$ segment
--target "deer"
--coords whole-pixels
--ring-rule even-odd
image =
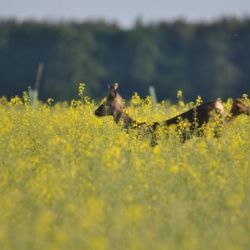
[[[99,117],[104,116],[112,116],[116,124],[120,121],[123,121],[123,125],[125,129],[134,128],[139,128],[143,126],[147,128],[149,132],[153,134],[153,141],[155,141],[155,135],[154,131],[160,126],[164,125],[163,126],[167,127],[173,125],[178,125],[181,120],[187,121],[191,124],[190,131],[194,132],[196,128],[200,128],[209,121],[212,116],[214,112],[220,115],[222,115],[224,111],[224,108],[221,102],[217,100],[202,104],[191,109],[174,117],[169,119],[162,122],[155,122],[152,124],[142,123],[138,123],[125,112],[125,105],[123,99],[118,92],[119,84],[115,83],[110,85],[109,86],[109,91],[106,97],[104,102],[95,110],[94,114]],[[187,140],[186,136],[183,136],[182,141]],[[154,146],[155,142],[152,143]]]
[[[165,126],[176,125],[181,121],[186,121],[190,124],[192,129],[199,128],[200,128],[209,121],[212,116],[214,111],[218,114],[223,115],[224,111],[224,108],[222,104],[219,100],[215,100],[210,102],[202,104],[193,108],[174,117],[164,121],[163,123]],[[162,124],[160,122],[156,122],[152,126],[156,127]]]
[[[108,86],[109,90],[104,102],[96,109],[94,113],[95,115],[100,117],[105,116],[113,116],[114,122],[116,123],[120,123],[118,122],[123,121],[124,128],[129,129],[127,128],[134,127],[137,125],[136,121],[131,118],[125,111],[125,104],[122,97],[120,95],[117,90],[119,88],[119,84],[117,83],[113,83]]]
[[[229,116],[225,116],[224,112],[224,108],[220,100],[214,100],[194,107],[172,118],[159,122],[155,122],[152,124],[148,124],[144,122],[140,123],[137,122],[126,113],[125,108],[125,104],[122,98],[118,92],[119,85],[118,83],[114,83],[109,86],[109,91],[106,97],[104,102],[95,110],[94,114],[99,117],[104,116],[113,116],[115,123],[123,122],[123,126],[128,130],[132,128],[133,129],[139,129],[143,126],[152,136],[151,145],[153,146],[157,145],[157,141],[155,132],[157,128],[161,126],[168,127],[172,125],[178,125],[182,121],[186,121],[190,124],[189,131],[192,135],[196,131],[198,131],[197,135],[199,136],[203,135],[203,126],[207,124],[212,117],[216,114],[220,117],[222,121],[228,123],[240,115],[244,114],[250,116],[250,106],[245,103],[242,99],[238,98],[233,101],[232,107],[230,111]],[[184,130],[179,141],[184,142],[191,137]],[[217,133],[215,132],[214,136],[216,137]]]

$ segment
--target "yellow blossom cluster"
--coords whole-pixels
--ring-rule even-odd
[[[79,94],[81,100],[75,100],[70,103],[52,103],[52,98],[45,103],[38,103],[34,106],[30,105],[28,94],[21,98],[16,97],[8,101],[3,97],[0,102],[0,249],[6,250],[11,249],[25,250],[30,249],[62,250],[103,249],[217,249],[250,249],[250,118],[243,114],[229,123],[221,124],[219,136],[214,138],[214,131],[218,126],[216,119],[208,124],[202,137],[193,136],[183,144],[179,139],[179,132],[173,127],[168,128],[160,127],[156,132],[157,144],[154,148],[150,143],[152,135],[142,128],[127,131],[119,124],[115,124],[112,117],[97,118],[93,113],[98,104],[84,95],[85,85],[81,83]],[[163,121],[189,109],[192,104],[185,104],[180,91],[178,95],[180,100],[178,106],[165,102],[153,104],[150,98],[143,99],[136,94],[132,97],[126,112],[137,121],[151,124],[156,121]],[[227,112],[231,109],[232,99],[224,103]],[[199,96],[196,103],[203,102]],[[245,95],[245,101],[249,101]]]

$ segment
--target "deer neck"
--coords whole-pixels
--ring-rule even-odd
[[[123,111],[121,110],[119,110],[115,112],[113,116],[115,123],[119,123],[121,120],[123,123],[125,128],[127,128],[135,122],[132,118]]]

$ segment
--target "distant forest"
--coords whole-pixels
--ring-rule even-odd
[[[31,21],[22,23],[12,20],[0,20],[0,96],[4,95],[8,97],[22,94],[29,86],[33,87],[39,62],[43,62],[45,67],[41,82],[40,97],[43,101],[50,97],[56,100],[69,100],[77,97],[77,88],[79,81],[87,84],[87,94],[95,98],[100,98],[106,93],[108,83],[119,82],[121,86],[121,94],[128,99],[136,91],[142,96],[148,95],[148,86],[154,85],[159,100],[165,99],[176,100],[176,93],[179,89],[183,90],[185,101],[193,100],[200,94],[204,100],[208,100],[218,97],[226,98],[239,96],[243,93],[250,94],[250,18],[239,20],[233,18],[220,20],[210,23],[188,23],[181,20],[168,23],[144,24],[138,21],[132,29],[122,29],[117,25],[103,22],[63,23],[42,23]]]

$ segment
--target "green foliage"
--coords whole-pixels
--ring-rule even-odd
[[[159,99],[168,99],[176,100],[176,93],[178,89],[182,89],[187,100],[192,100],[198,95],[202,95],[205,100],[219,97],[239,96],[243,93],[250,93],[250,77],[249,73],[250,55],[249,45],[250,41],[250,20],[227,19],[208,24],[190,24],[180,21],[150,25],[144,25],[140,23],[130,30],[124,30],[115,25],[102,22],[68,23],[55,24],[28,22],[20,23],[13,21],[0,21],[0,95],[12,96],[21,94],[30,85],[34,83],[37,67],[40,62],[44,63],[45,69],[42,79],[40,97],[44,100],[51,96],[57,100],[69,100],[77,97],[76,87],[78,82],[85,82],[89,84],[88,95],[94,97],[101,97],[108,83],[119,82],[125,86],[123,95],[127,97],[132,95],[131,90],[138,92],[143,96],[148,95],[148,86],[154,85]]]

